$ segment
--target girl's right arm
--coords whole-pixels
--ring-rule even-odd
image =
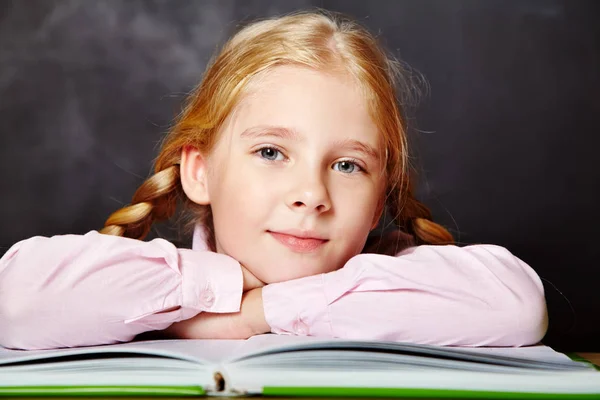
[[[225,255],[210,252],[179,249],[162,238],[147,242],[102,234],[92,231],[84,235],[69,235],[49,237],[34,237],[15,244],[0,260],[0,346],[18,349],[42,349],[106,344],[129,341],[142,332],[165,329],[173,323],[190,318],[201,312],[226,313],[239,311],[243,284],[242,269],[237,261]]]

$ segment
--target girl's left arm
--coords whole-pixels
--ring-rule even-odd
[[[548,320],[543,288],[540,279],[531,267],[502,247],[493,245],[473,245],[464,247],[423,245],[406,249],[395,257],[375,254],[361,254],[354,257],[341,269],[333,272],[265,286],[261,291],[265,319],[273,332],[281,334],[309,335],[370,340],[388,340],[443,345],[482,346],[520,346],[538,343],[546,332]]]

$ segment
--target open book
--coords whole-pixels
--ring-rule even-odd
[[[519,348],[471,348],[443,347],[405,343],[328,340],[309,337],[283,336],[268,334],[253,337],[247,340],[157,340],[59,350],[23,351],[0,349],[0,396],[55,394],[62,395],[211,395],[275,395],[395,397],[510,398],[540,398],[544,396],[555,398],[600,398],[600,372],[592,363],[574,360],[543,345]]]

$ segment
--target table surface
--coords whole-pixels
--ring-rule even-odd
[[[590,361],[595,364],[595,365],[600,366],[600,353],[579,352],[575,353],[578,354],[578,355]]]

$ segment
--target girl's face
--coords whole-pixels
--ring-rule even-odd
[[[232,256],[265,283],[278,282],[339,269],[352,257],[361,252],[369,232],[377,223],[382,209],[385,178],[382,174],[382,158],[378,130],[368,114],[366,101],[351,79],[294,66],[279,66],[265,74],[253,87],[224,125],[218,142],[206,161],[206,187],[213,214],[217,251]]]

